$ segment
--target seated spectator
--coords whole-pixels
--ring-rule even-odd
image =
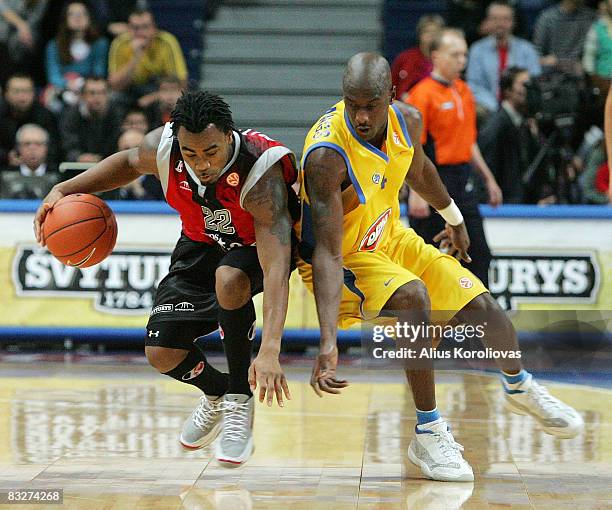
[[[19,164],[7,167],[2,176],[2,197],[13,198],[42,198],[48,193],[53,185],[59,180],[56,168],[48,164],[49,133],[44,129],[36,124],[25,124],[18,129],[16,135],[16,147]],[[13,179],[9,172],[19,175],[26,179],[17,178]],[[38,178],[46,177],[43,179],[27,179],[31,177]]]
[[[483,156],[500,187],[506,203],[525,203],[527,194],[523,180],[523,175],[537,154],[539,147],[537,133],[535,126],[529,125],[525,116],[527,112],[527,95],[526,84],[530,78],[528,70],[518,67],[511,67],[502,74],[500,85],[503,100],[498,111],[490,115],[478,136],[478,143]]]
[[[35,101],[35,89],[33,79],[27,75],[15,74],[9,78],[6,84],[4,95],[5,102],[0,106],[0,165],[19,165],[19,160],[16,154],[12,149],[15,145],[15,134],[20,127],[26,124],[36,124],[48,131],[50,140],[48,160],[53,164],[57,164],[60,158],[59,143],[59,135],[56,118],[50,111]]]
[[[581,186],[583,199],[588,204],[608,204],[609,174],[608,164],[605,152],[605,145],[602,139],[593,150],[589,154],[587,158],[585,167],[579,178],[579,182]]]
[[[121,189],[122,198],[144,200],[165,200],[164,195],[159,181],[154,175],[144,175]],[[122,133],[117,144],[117,149],[120,151],[131,149],[139,146],[144,138],[145,134],[137,130],[130,129]]]
[[[497,111],[500,97],[499,82],[500,76],[507,68],[519,65],[525,68],[531,76],[538,76],[541,72],[538,53],[533,45],[528,41],[512,35],[514,24],[514,10],[512,6],[503,0],[496,0],[489,5],[487,12],[487,18],[492,34],[475,42],[470,49],[467,70],[467,81],[474,95],[479,108],[484,114]]]
[[[105,38],[100,36],[98,29],[92,20],[87,5],[81,2],[70,2],[63,9],[56,38],[49,42],[46,49],[46,72],[52,95],[57,95],[66,89],[72,93],[72,97],[77,98],[83,83],[83,78],[94,77],[105,77],[107,72],[107,64],[108,42]]]
[[[133,129],[139,131],[145,134],[149,131],[149,124],[148,119],[146,114],[143,109],[137,108],[133,108],[128,110],[123,119],[121,126],[121,132],[128,131],[126,130]]]
[[[30,74],[33,70],[32,62],[36,54],[37,48],[40,41],[39,26],[47,8],[48,0],[0,0],[0,80],[3,84],[9,75],[18,72]]]
[[[182,92],[182,82],[175,76],[168,76],[160,79],[156,100],[147,108],[147,113],[149,125],[155,127],[161,126],[170,121],[170,116]]]
[[[170,33],[157,29],[152,13],[146,10],[136,10],[129,17],[129,32],[120,35],[112,42],[109,54],[109,82],[113,90],[124,93],[130,101],[139,99],[157,89],[157,81],[161,76],[168,75],[178,76],[185,86],[187,79],[187,70],[183,54],[179,44],[175,37]]]
[[[592,84],[600,90],[600,96],[602,99],[599,109],[603,109],[603,102],[605,99],[612,76],[612,0],[606,0],[604,3],[605,11],[601,18],[592,25],[587,34],[583,53],[582,64],[585,72],[589,75]]]
[[[576,74],[582,74],[581,58],[587,33],[596,18],[596,12],[583,5],[583,0],[561,0],[561,2],[543,11],[537,19],[534,31],[533,41],[541,56],[541,63],[545,71],[552,70],[558,70]]]
[[[120,109],[111,106],[107,81],[102,78],[88,78],[85,83],[80,104],[64,109],[60,120],[63,148],[68,161],[89,162],[96,162],[113,153],[120,130],[122,117]]]
[[[444,21],[442,17],[438,15],[423,15],[419,20],[416,28],[418,41],[418,46],[405,50],[396,57],[391,67],[393,84],[396,88],[396,97],[401,100],[405,100],[408,91],[417,83],[422,79],[430,75],[433,67],[430,57],[430,46],[432,41],[437,33],[444,25]]]

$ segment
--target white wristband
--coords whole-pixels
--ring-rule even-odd
[[[437,211],[444,219],[448,224],[452,226],[456,226],[460,224],[464,221],[463,217],[459,209],[455,203],[453,199],[451,199],[451,203],[445,208]]]

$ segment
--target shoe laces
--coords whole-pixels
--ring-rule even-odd
[[[436,439],[442,453],[447,459],[451,460],[464,461],[460,453],[464,451],[464,447],[455,441],[453,435],[447,430],[437,430],[432,432]]]
[[[233,441],[235,442],[245,440],[247,436],[250,407],[248,403],[229,402],[225,400],[223,407],[224,412],[223,433],[223,441]]]
[[[216,417],[217,413],[220,411],[219,406],[216,402],[210,402],[206,396],[201,396],[200,402],[193,415],[193,421],[198,428],[203,431],[209,427]]]
[[[531,400],[538,409],[544,414],[548,416],[552,415],[556,409],[562,409],[562,403],[548,392],[547,388],[532,380],[531,386],[528,391]]]

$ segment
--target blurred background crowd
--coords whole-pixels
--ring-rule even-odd
[[[603,138],[603,106],[612,75],[612,1],[562,0],[554,4],[548,0],[435,0],[406,19],[380,15],[389,35],[383,45],[384,54],[390,59],[398,99],[415,104],[418,86],[433,71],[432,45],[443,26],[461,29],[469,49],[461,81],[474,99],[479,153],[505,203],[571,203],[602,204],[608,202],[609,174]],[[115,152],[138,145],[147,131],[165,123],[181,91],[199,81],[189,62],[190,50],[183,34],[160,29],[162,16],[143,0],[98,0],[82,1],[38,0],[0,0],[0,79],[3,97],[0,106],[0,198],[40,198],[56,182]],[[156,179],[147,177],[114,194],[109,198],[160,200],[164,198]],[[499,203],[494,186],[479,171],[470,182],[481,202]],[[218,2],[208,2],[201,21],[213,16]],[[321,112],[313,112],[313,123]],[[241,1],[232,0],[237,9]]]

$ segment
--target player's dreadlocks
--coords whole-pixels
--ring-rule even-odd
[[[188,131],[194,133],[200,133],[211,123],[224,133],[228,133],[234,129],[234,124],[231,111],[228,104],[219,96],[206,91],[199,91],[193,91],[183,92],[171,114],[172,126],[173,134],[176,136],[181,125]]]

